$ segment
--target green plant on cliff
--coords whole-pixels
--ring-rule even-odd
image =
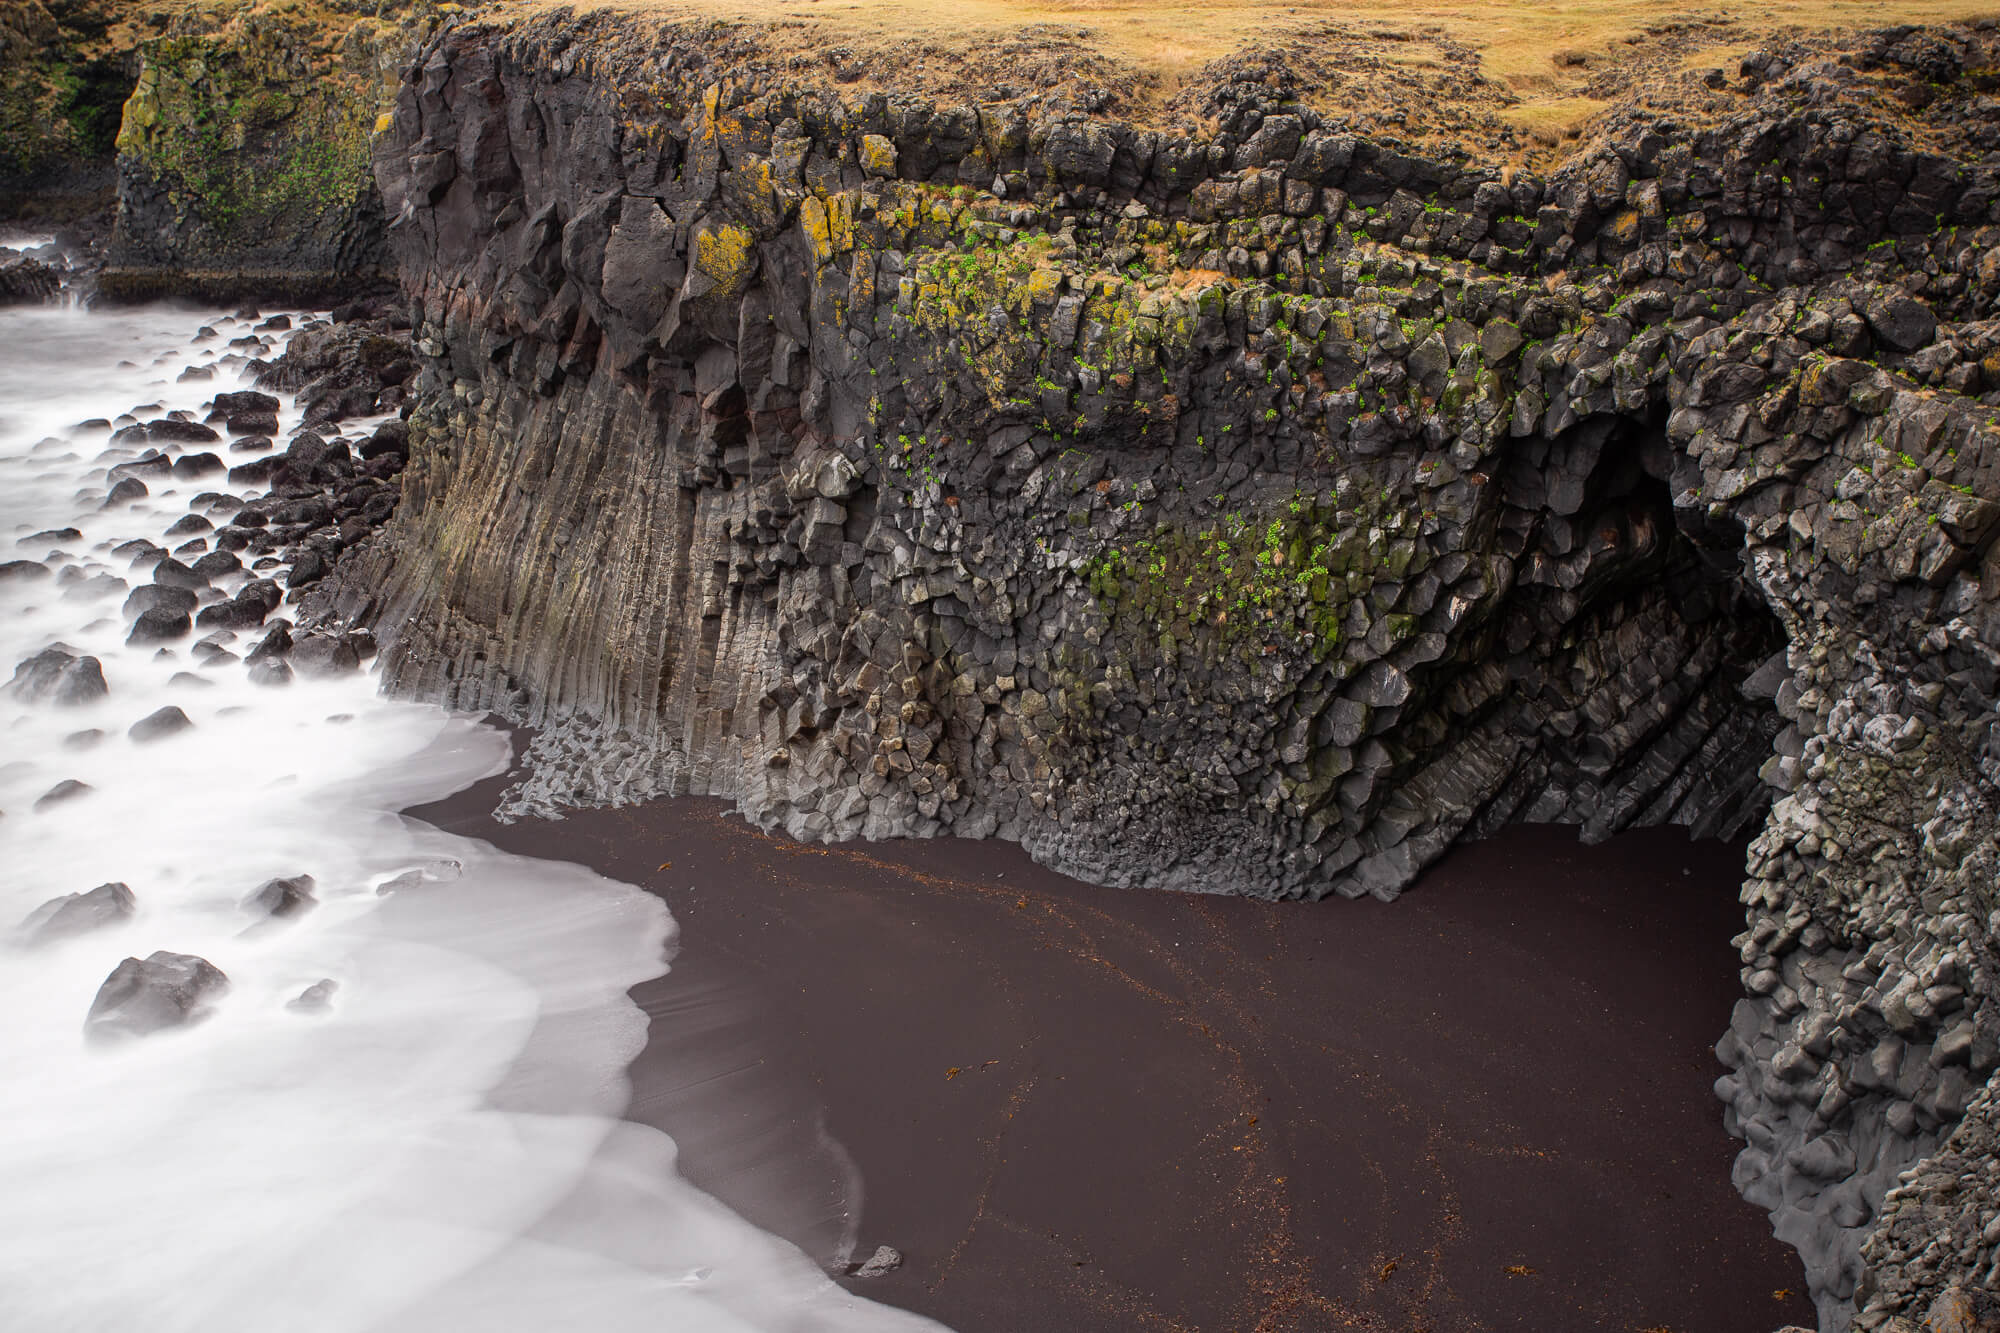
[[[130,166],[144,171],[167,190],[181,226],[207,232],[211,249],[270,239],[285,241],[349,210],[371,187],[369,144],[384,93],[380,73],[361,59],[350,68],[333,64],[331,30],[259,18],[222,31],[175,34],[146,44],[144,70],[127,106],[116,146]]]
[[[1176,643],[1208,643],[1228,653],[1285,646],[1320,661],[1338,649],[1348,604],[1384,570],[1405,562],[1392,545],[1372,497],[1347,500],[1297,495],[1271,516],[1229,511],[1203,527],[1163,523],[1150,535],[1110,544],[1083,568],[1088,589],[1112,622],[1148,637],[1171,635]]]

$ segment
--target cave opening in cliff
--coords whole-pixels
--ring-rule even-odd
[[[1761,777],[1783,725],[1771,700],[1785,647],[1784,629],[1744,574],[1741,530],[1675,501],[1677,457],[1658,415],[1591,416],[1552,436],[1524,440],[1509,451],[1498,475],[1503,491],[1499,541],[1515,560],[1516,591],[1489,650],[1514,676],[1524,725],[1535,728],[1540,748],[1499,801],[1513,822],[1575,824],[1588,842],[1630,827],[1678,823],[1694,836],[1741,840],[1762,819],[1773,790]]]
[[[70,72],[71,77],[64,91],[62,113],[76,132],[80,154],[88,158],[108,160],[114,155],[124,107],[136,87],[136,78],[123,61],[99,60],[76,65]]]

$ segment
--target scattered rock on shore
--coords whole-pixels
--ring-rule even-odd
[[[129,729],[128,734],[133,741],[144,744],[160,740],[192,727],[193,723],[179,707],[168,704],[136,723]]]
[[[129,956],[112,971],[98,991],[85,1022],[85,1034],[95,1042],[139,1036],[196,1022],[207,1016],[213,1002],[228,990],[228,978],[216,966],[197,956],[158,951],[143,960]]]
[[[124,882],[107,882],[87,892],[68,894],[45,902],[26,918],[22,926],[23,933],[32,943],[44,943],[57,939],[100,929],[130,918],[136,910],[136,897]]]
[[[849,1266],[848,1275],[857,1279],[869,1279],[883,1276],[901,1266],[903,1259],[902,1253],[894,1247],[881,1244],[866,1261]]]
[[[313,890],[315,882],[311,875],[302,874],[289,877],[270,879],[243,901],[243,907],[247,910],[273,918],[283,919],[303,914],[318,905]]]
[[[18,664],[7,689],[17,697],[32,702],[48,701],[60,705],[79,705],[107,696],[108,689],[99,660],[92,656],[79,656],[60,646],[53,646]]]
[[[286,1004],[287,1009],[296,1012],[318,1014],[330,1010],[332,997],[338,988],[338,982],[330,978],[323,978],[306,988]]]

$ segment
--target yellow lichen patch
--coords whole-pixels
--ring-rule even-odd
[[[748,229],[734,224],[721,224],[699,232],[695,238],[694,265],[698,273],[707,278],[712,285],[709,291],[724,296],[735,296],[746,286],[750,275],[754,237]]]
[[[1047,298],[1052,298],[1059,290],[1063,282],[1064,275],[1058,270],[1044,267],[1033,270],[1023,285],[1023,291],[1029,301],[1037,301]]]
[[[378,135],[386,132],[394,123],[394,117],[392,113],[384,112],[377,116],[373,132]]]
[[[805,198],[800,207],[801,225],[812,244],[817,263],[823,264],[853,247],[853,198],[843,193],[822,198],[815,196]]]
[[[897,166],[897,150],[890,140],[881,135],[869,134],[863,136],[859,150],[859,161],[864,171],[871,176],[881,178],[894,177]]]

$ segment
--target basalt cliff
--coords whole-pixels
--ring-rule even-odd
[[[415,326],[401,505],[382,528],[296,533],[332,572],[298,584],[307,617],[375,630],[392,689],[503,715],[534,730],[516,811],[689,792],[728,796],[759,825],[798,837],[1004,836],[1065,871],[1107,884],[1290,897],[1395,895],[1451,846],[1513,821],[1572,823],[1593,839],[1642,823],[1747,837],[1741,1004],[1718,1046],[1728,1127],[1746,1140],[1734,1178],[1803,1256],[1824,1329],[1937,1329],[2000,1276],[2000,1110],[1987,1083],[2000,1059],[1995,709],[2000,673],[2000,27],[1991,23],[1784,42],[1611,111],[1558,163],[1399,141],[1313,105],[1280,55],[1213,65],[1166,119],[1130,119],[1089,91],[953,98],[931,86],[810,77],[734,28],[568,13],[502,22],[447,14],[406,30],[406,55],[367,46],[394,95],[371,134],[375,192],[361,192]],[[127,169],[124,234],[146,213],[147,176]],[[327,264],[365,269],[375,254],[329,241]],[[146,134],[144,97],[126,106],[126,144]]]

